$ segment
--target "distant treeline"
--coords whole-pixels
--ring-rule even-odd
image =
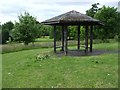
[[[35,18],[32,16],[27,12],[25,12],[24,15],[22,15],[18,16],[19,22],[15,22],[15,24],[12,23],[14,22],[9,21],[1,25],[0,26],[0,43],[5,44],[6,44],[8,40],[8,42],[22,42],[26,45],[27,45],[31,42],[34,42],[36,38],[38,38],[46,36],[50,36],[50,38],[53,38],[53,26],[43,25],[37,22],[36,18]],[[117,12],[117,8],[112,7],[108,7],[104,6],[101,8],[97,7],[99,6],[99,3],[92,4],[92,7],[88,10],[86,11],[86,15],[88,15],[101,21],[104,25],[105,26],[95,26],[94,29],[94,39],[99,39],[103,40],[115,38],[119,39],[120,35],[120,13]],[[69,26],[68,29],[68,39],[77,39],[77,26]],[[85,35],[85,30],[84,26],[81,26],[80,31],[80,38],[83,39],[84,39]],[[57,26],[57,40],[61,40],[61,29],[63,29],[59,26]]]

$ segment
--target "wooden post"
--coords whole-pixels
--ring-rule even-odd
[[[88,49],[88,26],[86,26],[85,35],[85,52],[87,55]]]
[[[80,47],[80,25],[78,25],[78,45],[77,46],[79,51]]]
[[[93,26],[91,24],[90,29],[90,52],[92,52],[92,48],[93,38]]]
[[[56,53],[56,26],[54,24],[54,53]]]
[[[67,26],[64,26],[64,37],[65,43],[64,41],[65,46],[64,47],[64,52],[66,56],[68,52],[67,41],[67,32],[68,34]]]
[[[64,26],[62,26],[62,37],[61,35],[62,39],[62,51],[64,51]]]

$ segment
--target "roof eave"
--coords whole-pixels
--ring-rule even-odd
[[[60,23],[59,21],[44,21],[40,23],[47,25],[52,25]]]

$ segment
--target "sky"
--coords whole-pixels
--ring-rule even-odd
[[[108,6],[114,7],[118,7],[118,4],[119,0],[0,0],[0,20],[1,24],[2,24],[8,21],[12,21],[14,23],[16,20],[18,23],[18,17],[19,15],[24,13],[25,11],[30,13],[30,15],[31,15],[37,19],[37,21],[41,22],[45,20],[61,14],[65,13],[69,11],[75,10],[81,13],[85,14],[86,12],[86,10],[90,9],[92,4],[95,3],[100,3],[100,6],[98,7],[102,7],[103,5]]]

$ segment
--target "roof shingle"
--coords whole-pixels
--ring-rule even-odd
[[[69,25],[73,24],[77,25],[75,24],[79,25],[77,24],[100,24],[100,21],[91,17],[81,13],[74,10],[70,11],[66,13],[60,15],[52,18],[44,21],[42,22],[41,23],[49,25],[60,24],[69,24]]]

